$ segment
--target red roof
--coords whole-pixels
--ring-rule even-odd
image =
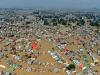
[[[66,47],[64,50],[65,52],[69,50],[67,49]]]
[[[32,44],[32,48],[36,50],[40,49],[40,47],[37,43],[33,42]]]

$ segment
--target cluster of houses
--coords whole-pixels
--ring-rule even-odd
[[[22,71],[25,71],[29,73],[40,72],[48,72],[56,73],[55,75],[59,73],[63,70],[65,71],[62,71],[66,73],[69,75],[95,75],[99,75],[100,71],[99,67],[100,65],[100,32],[99,27],[93,27],[90,25],[89,24],[90,20],[93,21],[99,20],[98,18],[99,15],[95,16],[94,15],[96,14],[91,14],[91,16],[89,16],[90,14],[87,15],[86,13],[73,13],[67,14],[69,13],[55,12],[44,12],[42,11],[38,12],[21,10],[15,11],[17,10],[11,10],[13,11],[9,11],[7,15],[1,14],[3,15],[0,15],[0,59],[0,67],[4,69],[2,71],[0,68],[1,74],[2,75],[13,75],[14,72],[19,69]],[[51,44],[52,42],[53,47],[49,46],[46,46],[47,44],[45,46],[45,48],[41,48],[44,43],[41,44],[41,41],[45,42],[46,41]],[[49,25],[44,25],[45,18],[49,23],[50,21]],[[44,59],[47,59],[41,61],[41,57],[47,57]],[[42,49],[48,49],[47,51],[43,51]],[[49,61],[54,60],[55,60],[55,63]],[[52,19],[54,23],[54,25],[52,25],[52,24]],[[33,69],[33,65],[37,67]],[[57,25],[55,25],[55,22],[57,22]],[[98,17],[97,19],[94,18]],[[19,75],[21,74],[16,73]],[[34,45],[31,45],[33,44],[34,42]],[[39,49],[36,48],[39,47]],[[48,61],[45,61],[47,60],[48,58]],[[84,20],[85,22],[82,21]],[[66,21],[67,23],[64,22]],[[59,20],[59,24],[58,22]],[[79,25],[78,23],[79,21]]]

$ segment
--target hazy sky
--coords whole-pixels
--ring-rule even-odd
[[[100,0],[0,0],[0,7],[40,7],[45,8],[43,7],[48,8],[100,8]]]

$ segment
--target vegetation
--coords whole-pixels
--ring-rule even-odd
[[[94,21],[90,21],[90,25],[93,26],[100,26],[100,25],[98,21],[92,22]]]
[[[31,24],[31,22],[27,21],[26,24]]]
[[[67,69],[70,70],[71,70],[75,69],[75,65],[73,64],[69,64],[71,65],[68,65]]]
[[[67,21],[61,18],[59,21],[59,24],[66,25],[67,23]]]
[[[44,20],[44,25],[49,25],[49,23],[47,19]]]
[[[57,19],[52,19],[53,25],[53,26],[57,26],[57,23],[58,25]]]

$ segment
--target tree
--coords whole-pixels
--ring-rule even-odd
[[[56,26],[57,26],[57,19],[52,19],[53,25]]]
[[[61,25],[64,20],[61,18],[60,20],[59,18],[59,22]]]
[[[90,25],[93,26],[100,26],[100,25],[98,21],[92,22],[94,21],[90,21]]]
[[[49,23],[47,19],[44,20],[44,25],[49,25]]]
[[[85,24],[85,21],[82,19],[78,21],[77,24],[79,26],[81,26]]]
[[[53,26],[57,26],[57,22],[53,22]]]
[[[80,21],[81,26],[82,25],[86,24],[85,23],[85,22],[82,18]]]
[[[67,21],[61,18],[59,21],[60,24],[65,25],[67,24]]]
[[[68,23],[64,20],[62,23],[62,25],[66,25]]]
[[[75,69],[75,65],[73,64],[69,64],[71,65],[68,65],[67,69],[70,70],[71,70]]]
[[[54,18],[53,20],[52,18],[52,22],[56,22],[58,21]]]
[[[27,21],[26,24],[31,24],[31,22]]]
[[[80,24],[81,23],[77,22],[77,25],[80,26]]]

